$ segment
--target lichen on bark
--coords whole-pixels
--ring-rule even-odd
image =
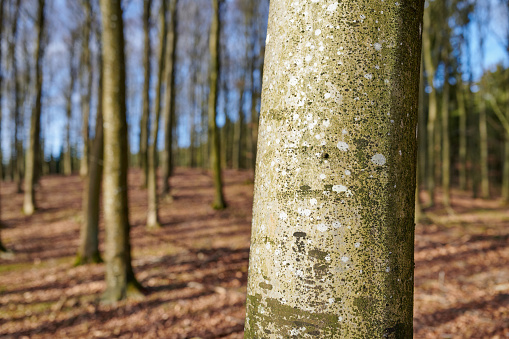
[[[412,337],[414,208],[417,112],[423,1],[385,2],[381,1],[279,0],[271,2],[264,73],[256,174],[247,303],[246,338],[279,337],[319,338]]]

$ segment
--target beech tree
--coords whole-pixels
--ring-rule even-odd
[[[416,133],[422,21],[424,1],[406,0],[395,2],[363,0],[296,2],[292,0],[276,0],[270,2],[270,8],[258,149],[247,297],[246,338],[276,337],[359,338],[412,338],[414,247],[414,215],[416,164]]]
[[[23,207],[23,212],[27,215],[32,215],[36,209],[34,188],[36,177],[38,152],[40,152],[39,142],[40,134],[40,121],[42,105],[42,97],[43,77],[42,70],[43,48],[43,38],[45,22],[45,0],[39,0],[38,5],[37,20],[36,24],[37,30],[37,35],[35,54],[35,101],[30,122],[30,131],[28,147],[26,154],[24,198]]]
[[[217,105],[219,68],[219,40],[220,34],[219,0],[211,0],[212,6],[212,18],[209,35],[210,68],[209,71],[209,87],[208,110],[208,127],[210,139],[210,163],[215,189],[214,201],[212,205],[214,209],[223,209],[227,207],[224,199],[221,168],[220,153],[220,138],[216,120],[217,116]]]
[[[103,84],[102,59],[101,55],[102,51],[101,44],[99,44],[99,60],[98,62],[99,82],[97,90],[97,102],[98,100],[95,128],[95,136],[93,141],[89,159],[88,174],[85,178],[85,183],[83,191],[83,219],[80,232],[80,243],[76,260],[74,265],[103,262],[99,250],[99,228],[100,198],[103,168],[104,150],[103,115],[102,108]],[[98,28],[98,32],[97,36],[101,36]]]
[[[144,70],[143,94],[143,100],[142,115],[140,121],[140,150],[139,154],[140,166],[142,170],[143,178],[142,186],[147,187],[148,169],[148,159],[147,153],[148,147],[149,125],[150,103],[150,98],[149,94],[150,90],[150,57],[151,53],[150,32],[150,17],[152,0],[144,0],[143,22],[144,42],[143,66]]]
[[[121,4],[121,0],[100,0],[102,21],[103,77],[103,89],[102,108],[103,112],[104,154],[103,182],[104,214],[106,237],[106,249],[105,253],[106,269],[106,282],[107,288],[103,296],[104,302],[114,302],[132,296],[139,295],[141,287],[136,279],[132,268],[129,232],[130,227],[128,218],[127,173],[128,166],[127,145],[127,131],[125,89],[125,65],[123,24]]]

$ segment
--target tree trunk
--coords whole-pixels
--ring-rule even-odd
[[[459,125],[459,188],[462,190],[466,190],[467,186],[467,144],[467,119],[465,105],[464,91],[464,87],[462,83],[461,76],[458,76],[457,83],[457,99],[458,103]]]
[[[210,165],[212,172],[215,190],[215,197],[212,205],[214,209],[219,210],[226,208],[226,204],[224,199],[221,169],[220,150],[220,138],[216,120],[217,114],[216,110],[217,102],[217,93],[219,69],[219,39],[220,35],[219,0],[211,0],[213,12],[210,30],[209,41],[210,62],[208,112],[208,127],[211,147],[210,152]]]
[[[232,164],[233,168],[237,170],[242,168],[242,132],[244,116],[243,107],[245,87],[244,86],[244,81],[240,86],[240,98],[238,116],[236,121],[234,125],[234,136],[232,156]]]
[[[3,244],[2,241],[1,235],[2,223],[0,218],[0,252],[6,252],[7,250]],[[4,4],[4,0],[0,0],[0,22],[3,22]],[[3,86],[2,88],[3,82],[3,75],[1,71],[0,73],[0,103],[2,102]],[[0,46],[2,46],[3,30],[4,29],[0,28]],[[0,47],[0,70],[2,67],[2,50]],[[1,123],[2,113],[3,115],[1,104],[0,105],[0,125],[1,127]],[[0,155],[1,153],[2,139],[0,133]],[[3,171],[1,177],[0,175],[0,179],[3,179]],[[4,165],[0,162],[0,167]],[[0,161],[2,161],[1,155],[0,157]],[[1,219],[1,214],[0,217]]]
[[[177,39],[176,33],[177,5],[177,0],[171,0],[169,10],[169,25],[166,38],[166,53],[165,78],[166,86],[164,106],[164,133],[165,137],[164,142],[165,147],[164,147],[162,168],[163,180],[162,194],[165,196],[170,197],[170,185],[169,180],[171,175],[171,171],[173,166],[172,161],[172,152],[173,130],[175,124],[174,120],[175,111],[174,107],[175,87],[174,67],[175,61],[175,51]]]
[[[70,134],[72,114],[72,95],[73,95],[76,76],[76,70],[74,64],[74,54],[75,50],[76,34],[72,33],[71,36],[71,40],[69,51],[70,55],[69,62],[69,68],[70,72],[69,85],[66,95],[66,120],[65,149],[63,163],[63,170],[64,174],[68,176],[72,174],[72,162],[71,145]]]
[[[442,141],[441,145],[442,151],[442,179],[443,201],[444,207],[450,208],[451,203],[450,200],[450,151],[449,128],[449,88],[450,88],[448,80],[448,61],[445,59],[445,69],[443,90],[442,97],[441,118],[442,122],[441,126],[442,136]],[[448,52],[445,52],[444,58],[448,58]]]
[[[97,108],[95,134],[89,159],[89,173],[85,180],[85,184],[83,192],[83,219],[80,234],[80,244],[75,265],[103,262],[99,250],[99,231],[100,197],[103,170],[104,150],[103,116],[102,105],[98,104]],[[103,96],[103,76],[101,52],[100,49],[98,66],[99,68],[99,84],[97,90],[97,100],[101,104]],[[101,49],[100,43],[98,48]]]
[[[151,53],[150,34],[150,17],[152,0],[145,0],[144,3],[143,22],[144,36],[144,51],[143,60],[144,74],[143,97],[143,107],[142,116],[140,122],[140,144],[139,159],[143,177],[143,187],[147,187],[148,169],[148,157],[147,152],[148,148],[149,126],[150,104],[150,99],[149,95],[150,89],[150,57]]]
[[[8,54],[9,59],[12,69],[12,76],[14,87],[14,112],[13,116],[14,124],[14,137],[13,160],[13,180],[15,181],[17,189],[17,193],[21,193],[22,179],[23,155],[23,151],[19,133],[22,130],[20,125],[22,124],[21,114],[20,110],[21,102],[20,98],[21,94],[20,82],[18,76],[18,68],[15,50],[16,48],[19,15],[20,9],[20,0],[16,0],[14,11],[14,15],[12,19],[11,35],[9,43]]]
[[[485,75],[481,79],[480,89],[478,93],[480,102],[479,109],[479,138],[480,174],[480,179],[481,191],[480,195],[482,199],[487,199],[490,197],[489,180],[488,146],[488,135],[487,118],[485,94],[487,87],[485,81]],[[484,74],[484,34],[481,26],[482,22],[478,21],[478,29],[480,33],[480,58],[479,63]]]
[[[37,21],[36,25],[37,29],[37,37],[35,53],[36,58],[35,63],[36,67],[35,74],[35,104],[32,113],[30,123],[30,131],[28,147],[26,156],[25,175],[25,185],[23,211],[25,215],[32,215],[36,209],[34,188],[36,173],[37,154],[39,149],[40,122],[42,99],[42,92],[43,74],[42,70],[43,48],[43,38],[45,22],[45,0],[39,0],[38,3]]]
[[[416,166],[416,134],[423,0],[385,3],[378,0],[347,0],[322,8],[322,3],[292,4],[293,0],[271,1],[259,136],[249,271],[245,338],[277,337],[356,338],[411,338],[413,333],[414,214]],[[305,47],[309,43],[316,48]]]
[[[82,51],[82,56],[80,72],[81,84],[81,92],[82,124],[83,152],[80,167],[80,175],[84,177],[88,175],[89,155],[89,126],[90,104],[92,80],[92,70],[91,68],[89,42],[90,38],[92,15],[91,2],[87,0],[82,1],[85,12],[85,22],[83,30]]]
[[[148,200],[147,223],[147,228],[160,228],[158,214],[157,187],[157,167],[156,163],[157,153],[157,145],[159,125],[161,106],[161,97],[163,78],[163,74],[165,66],[165,58],[167,26],[166,17],[166,2],[162,0],[160,12],[160,34],[158,64],[158,73],[156,89],[156,96],[154,106],[154,112],[155,110],[151,134],[152,134],[151,141],[148,148]]]
[[[424,62],[425,66],[427,82],[431,89],[429,96],[427,130],[427,148],[428,154],[427,158],[426,185],[430,201],[429,202],[429,206],[433,206],[435,199],[435,129],[437,117],[437,101],[436,90],[434,87],[433,81],[436,71],[433,63],[432,54],[432,47],[430,34],[431,26],[430,9],[428,8],[424,13],[422,38]]]
[[[106,265],[106,290],[102,299],[106,302],[114,302],[130,296],[138,296],[141,287],[136,280],[131,264],[131,255],[129,233],[127,182],[127,132],[125,90],[125,67],[124,44],[122,10],[120,0],[100,0],[103,31],[102,36],[104,75],[102,108],[104,121],[104,179],[103,183],[104,205],[104,215],[106,235],[106,249],[105,253]]]

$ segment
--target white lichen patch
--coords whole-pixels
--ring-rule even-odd
[[[351,171],[347,169],[346,171],[345,169],[345,174],[349,176],[351,175]]]
[[[349,257],[345,256],[344,255],[341,259],[342,262],[346,263],[351,259]]]
[[[373,155],[371,159],[372,162],[376,165],[381,166],[385,165],[386,161],[386,159],[384,155],[378,153],[374,155]]]
[[[280,212],[279,217],[280,219],[285,220],[289,217],[288,216],[287,213],[283,211],[284,212]]]
[[[348,188],[346,186],[342,185],[333,185],[332,190],[333,191],[339,193],[343,192],[347,192]]]
[[[377,42],[377,43],[374,44],[374,46],[375,50],[380,51],[382,48],[382,44],[381,44]]]
[[[337,1],[336,3],[331,4],[327,7],[327,11],[329,12],[333,12],[336,11],[338,5]]]
[[[341,141],[339,142],[338,142],[337,146],[339,150],[344,151],[348,151],[349,149],[349,145],[345,142]]]
[[[310,199],[310,204],[313,205],[317,205],[317,199],[313,198]]]
[[[317,228],[320,232],[326,232],[328,230],[328,226],[327,225],[322,223],[323,224],[319,224],[318,223]]]
[[[342,226],[341,222],[337,221],[334,221],[332,224],[333,228],[337,229],[341,227]]]

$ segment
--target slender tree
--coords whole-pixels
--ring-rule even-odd
[[[98,64],[99,82],[97,90],[97,96],[98,102],[95,127],[95,134],[89,159],[88,171],[88,175],[85,179],[85,184],[83,192],[83,219],[80,234],[80,242],[75,265],[103,262],[99,250],[99,228],[100,198],[103,168],[104,151],[103,114],[101,105],[103,93],[103,76],[101,50],[101,44],[99,44],[99,59]],[[98,33],[97,36],[100,36],[100,29]]]
[[[32,113],[30,123],[30,129],[29,142],[26,156],[25,175],[25,185],[23,211],[26,215],[32,215],[36,209],[34,188],[37,168],[36,169],[37,157],[39,150],[40,126],[40,118],[41,114],[43,77],[42,69],[43,55],[43,47],[45,20],[45,0],[38,0],[37,24],[36,22],[37,32],[36,37],[37,37],[35,53],[35,102]]]
[[[451,174],[450,167],[450,149],[449,126],[449,74],[448,49],[444,47],[444,54],[443,59],[445,60],[444,69],[444,81],[442,97],[441,115],[442,125],[442,179],[443,201],[444,206],[450,208],[451,203],[450,199],[450,178]]]
[[[10,40],[8,46],[8,52],[9,62],[11,66],[11,77],[14,91],[14,106],[13,111],[14,133],[14,143],[12,159],[13,159],[13,176],[15,183],[16,181],[17,192],[21,193],[23,158],[22,142],[19,134],[21,130],[22,119],[21,118],[21,88],[18,76],[18,65],[16,55],[16,48],[19,16],[20,10],[20,0],[15,0],[14,7],[11,17],[11,31]]]
[[[1,127],[2,113],[2,93],[3,95],[2,87],[3,83],[2,60],[3,62],[2,55],[2,51],[1,47],[2,45],[3,31],[3,27],[0,27],[0,125]],[[4,0],[0,0],[0,22],[3,22],[4,18]],[[1,235],[2,223],[0,218],[0,252],[6,252],[7,250],[3,244],[2,241]],[[0,136],[0,155],[1,153],[2,140]],[[4,165],[0,162],[0,166],[0,167]],[[0,161],[3,159],[0,156]],[[0,179],[2,179],[1,175]],[[0,217],[1,219],[1,214]]]
[[[481,184],[481,190],[480,197],[487,200],[490,196],[489,177],[488,150],[488,131],[487,118],[485,94],[487,90],[485,82],[485,77],[481,77],[481,84],[479,87],[478,97],[479,101],[479,152]],[[482,24],[482,18],[478,18],[478,28],[480,40],[479,43],[479,52],[481,69],[484,71],[484,63],[485,33]]]
[[[154,114],[151,135],[151,140],[148,147],[148,200],[147,223],[147,228],[156,228],[160,227],[158,215],[157,182],[157,166],[156,162],[157,154],[157,145],[161,107],[161,100],[164,70],[165,66],[165,58],[167,25],[166,16],[166,1],[162,1],[160,11],[160,33],[158,64],[158,72],[156,90],[156,96],[154,106]]]
[[[125,92],[125,65],[123,24],[121,4],[121,0],[100,0],[102,23],[103,73],[103,96],[102,105],[104,121],[103,125],[104,133],[104,180],[103,184],[104,206],[104,215],[106,234],[106,249],[105,253],[106,265],[106,282],[107,288],[103,297],[104,302],[114,302],[127,297],[139,295],[141,287],[135,277],[131,263],[131,254],[129,234],[127,183],[127,130]]]
[[[74,90],[77,73],[75,60],[75,54],[77,38],[77,31],[72,32],[70,37],[69,56],[69,85],[65,94],[66,106],[66,120],[65,149],[63,163],[63,171],[65,175],[71,175],[72,171],[72,155],[70,135],[71,135],[72,106],[72,97]]]
[[[85,19],[83,28],[82,47],[82,51],[80,73],[80,78],[82,121],[82,138],[83,143],[82,156],[80,164],[80,175],[84,177],[88,175],[89,139],[89,125],[90,105],[92,81],[92,72],[89,43],[91,35],[92,12],[90,0],[82,0],[85,14]]]
[[[436,70],[432,55],[431,30],[431,7],[429,7],[424,11],[423,28],[423,56],[426,73],[426,77],[428,85],[431,90],[429,93],[427,129],[427,157],[426,186],[430,200],[429,204],[431,207],[434,203],[435,197],[435,146],[434,142],[435,138],[435,131],[437,120],[437,97],[436,90],[434,86],[434,78]]]
[[[170,191],[170,185],[169,181],[173,165],[172,162],[172,150],[173,130],[175,123],[175,78],[174,74],[175,56],[177,37],[176,23],[177,17],[177,0],[170,0],[169,5],[169,13],[168,18],[169,20],[166,39],[165,72],[164,76],[166,85],[164,104],[164,146],[162,169],[163,184],[162,187],[162,194],[167,197],[171,198]]]
[[[149,128],[150,98],[149,94],[150,90],[150,59],[151,53],[150,32],[151,0],[144,0],[143,22],[144,40],[143,69],[144,68],[143,99],[143,104],[142,115],[140,121],[140,150],[139,154],[140,160],[140,166],[142,170],[143,178],[143,187],[147,187],[148,170],[147,159]]]
[[[208,110],[208,126],[210,141],[210,163],[215,189],[215,195],[212,207],[219,210],[227,207],[224,199],[221,169],[220,152],[220,138],[216,120],[217,114],[218,79],[219,71],[219,47],[220,25],[219,0],[211,0],[212,6],[212,19],[210,28],[209,39],[210,64],[209,75],[209,87]]]
[[[411,338],[413,333],[414,214],[416,166],[416,132],[423,1],[382,2],[378,0],[346,0],[339,2],[296,3],[292,0],[271,0],[259,136],[249,271],[245,338],[277,337],[356,338]]]

